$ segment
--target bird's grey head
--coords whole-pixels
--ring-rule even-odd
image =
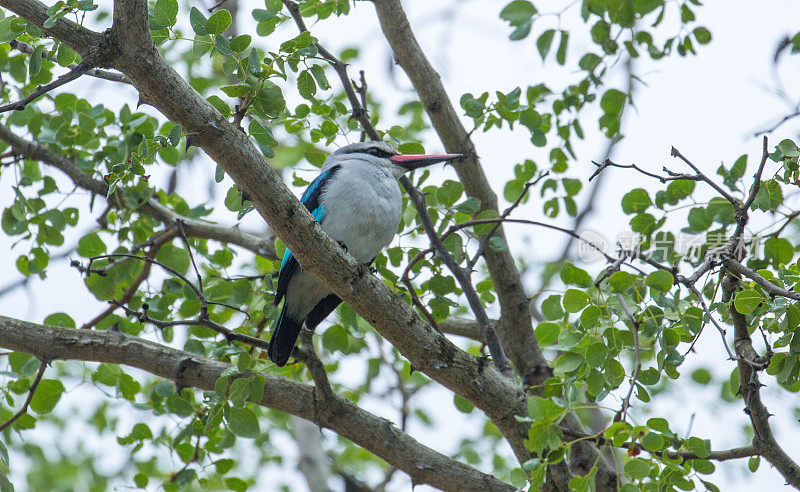
[[[335,150],[326,163],[326,167],[331,167],[346,160],[352,160],[361,161],[379,167],[397,179],[408,171],[440,162],[448,161],[460,157],[460,154],[425,155],[417,154],[401,154],[387,142],[372,141],[374,142],[360,142],[347,145]]]

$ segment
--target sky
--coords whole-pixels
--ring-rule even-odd
[[[740,154],[749,154],[751,166],[760,154],[760,142],[754,131],[770,126],[788,111],[786,103],[769,92],[775,74],[771,59],[779,39],[798,30],[800,10],[791,0],[754,2],[733,0],[712,2],[696,10],[698,21],[713,33],[712,44],[698,48],[698,56],[672,57],[655,63],[640,59],[634,63],[644,82],[636,87],[635,110],[627,113],[623,130],[626,138],[615,147],[614,161],[637,164],[656,173],[665,165],[682,172],[680,163],[669,157],[670,147],[676,146],[705,172],[713,175],[721,161],[729,166]],[[461,93],[512,89],[544,81],[555,88],[575,78],[574,65],[563,69],[550,60],[543,64],[536,50],[534,36],[513,44],[507,40],[508,26],[496,16],[505,1],[430,2],[413,0],[404,2],[415,34],[440,74],[456,108]],[[398,105],[412,97],[408,80],[392,62],[369,2],[357,2],[353,13],[345,19],[331,19],[309,26],[322,44],[334,51],[354,44],[363,47],[362,57],[351,67],[351,74],[366,69],[370,89],[390,104]],[[685,382],[650,410],[675,422],[675,427],[712,439],[715,450],[745,444],[741,430],[747,421],[739,403],[723,404],[716,393]],[[64,262],[52,264],[46,281],[32,280],[30,288],[0,297],[0,313],[39,322],[50,312],[66,311],[80,322],[94,316],[104,305],[89,298],[77,273]],[[545,166],[547,156],[531,144],[523,131],[503,132],[475,133],[474,140],[488,177],[499,196],[516,163],[530,157]],[[609,169],[596,209],[584,225],[611,238],[629,229],[628,220],[619,209],[620,198],[632,188],[658,189],[658,184],[625,170]],[[439,416],[434,430],[411,425],[410,433],[420,441],[448,454],[457,448],[452,433],[479,425],[479,419],[456,412],[450,393],[432,387],[416,397],[418,404],[434,410]],[[764,396],[779,441],[790,455],[800,460],[800,441],[790,438],[800,430],[793,411],[800,403],[797,396],[768,387],[775,382],[768,378]],[[745,471],[746,460],[719,464],[711,480],[729,490],[777,490],[785,481],[764,462],[755,476]],[[508,226],[509,246],[515,254],[540,263],[559,255],[564,238],[552,232]],[[726,378],[735,363],[726,360],[717,333],[708,326],[683,372],[702,366],[710,369],[716,378]],[[597,129],[585,124],[586,140],[576,145],[577,158],[567,174],[585,181],[595,168],[589,161],[601,158],[607,142]],[[110,105],[136,102],[133,91],[94,80],[82,89]],[[786,56],[779,72],[792,97],[800,101],[800,87],[795,82],[800,60]],[[579,32],[585,28],[573,16],[564,16],[563,26],[573,32],[568,59],[588,47]],[[197,190],[197,179],[186,173],[181,178],[179,191],[188,196],[192,206],[209,198]],[[798,135],[800,121],[786,124],[769,136],[772,144]],[[541,202],[534,199],[514,212],[516,217],[542,219]],[[90,388],[78,387],[60,405],[75,406],[85,397],[103,397]],[[366,400],[364,408],[394,419],[397,412],[386,402]],[[19,278],[12,262],[1,262],[0,287]],[[242,226],[256,231],[264,227],[252,213]],[[525,284],[533,290],[538,284],[538,271],[528,273]],[[537,2],[540,11],[555,10],[560,2]],[[392,483],[394,490],[407,490],[407,482],[399,476]],[[554,26],[555,17],[535,24],[535,31]],[[432,152],[442,149],[431,134],[425,148]],[[11,249],[13,240],[0,235],[0,251]],[[213,165],[204,159],[195,168],[213,174]],[[284,475],[292,484],[301,484],[299,475],[288,470]],[[232,223],[235,217],[220,211],[215,217],[224,223]],[[435,179],[453,178],[452,169],[437,172]],[[634,407],[634,417],[643,421],[651,416]],[[0,177],[1,189],[10,190],[7,173]],[[618,77],[610,80],[609,86],[624,87],[624,80]],[[584,266],[594,273],[604,266],[597,263]],[[308,164],[299,171],[309,177],[314,169]],[[228,185],[224,183],[216,195],[223,198]],[[250,23],[243,20],[239,28],[246,33]],[[768,218],[761,217],[754,222],[768,224]],[[92,226],[91,221],[84,221],[82,231]],[[608,400],[609,407],[618,407],[617,401]],[[265,474],[278,471],[267,467]]]

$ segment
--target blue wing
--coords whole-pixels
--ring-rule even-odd
[[[323,172],[309,184],[301,198],[301,202],[318,222],[321,223],[324,217],[325,212],[324,207],[320,200],[322,192],[333,177],[340,168],[340,166],[335,166]],[[280,267],[274,304],[277,305],[284,296],[288,287],[289,281],[299,269],[300,265],[289,250],[287,249],[285,253]]]

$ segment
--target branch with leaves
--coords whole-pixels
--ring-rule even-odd
[[[328,395],[326,412],[317,412],[313,387],[278,377],[264,376],[265,382],[262,399],[253,403],[286,412],[316,423],[320,427],[327,428],[365,448],[408,474],[415,483],[432,485],[445,490],[483,490],[514,491],[513,487],[426,447],[388,421],[363,410],[351,402],[334,394]],[[43,360],[76,360],[127,365],[175,382],[179,386],[213,391],[218,378],[231,365],[113,331],[102,332],[45,326],[0,316],[0,346],[31,354]]]

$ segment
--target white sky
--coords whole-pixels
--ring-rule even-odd
[[[649,170],[658,172],[663,164],[682,171],[680,163],[668,157],[673,144],[710,175],[723,160],[728,167],[737,156],[749,152],[751,165],[759,155],[760,143],[753,131],[770,125],[787,111],[787,106],[764,89],[772,80],[772,55],[779,39],[800,29],[800,8],[791,0],[754,2],[733,1],[713,2],[696,10],[698,21],[712,31],[713,43],[698,49],[700,55],[682,58],[675,55],[654,64],[640,59],[636,65],[648,86],[636,89],[636,111],[628,112],[624,129],[627,138],[616,147],[615,160],[621,163],[635,162]],[[564,19],[564,28],[573,29],[569,54],[572,66],[560,69],[551,58],[543,66],[536,50],[534,37],[513,44],[507,40],[508,28],[496,15],[506,2],[426,2],[418,0],[404,2],[418,39],[439,71],[455,105],[462,93],[513,89],[545,81],[554,91],[573,78],[578,55],[586,48],[574,19]],[[397,66],[389,76],[390,59],[369,2],[357,2],[354,14],[343,20],[330,19],[310,28],[329,49],[355,45],[364,47],[363,56],[350,70],[366,69],[370,89],[386,100],[401,103],[409,98],[408,83]],[[692,434],[712,439],[714,450],[745,444],[741,428],[748,422],[739,403],[723,404],[715,392],[681,382],[673,393],[648,409],[669,419],[674,429],[687,429],[693,419]],[[0,313],[40,322],[49,312],[66,311],[79,323],[95,315],[104,306],[90,297],[76,272],[65,262],[51,264],[46,281],[32,280],[32,289],[0,297]],[[513,133],[493,131],[487,134],[476,133],[475,142],[490,180],[499,196],[514,164],[530,157],[545,167],[547,156],[530,144],[523,129]],[[411,426],[411,435],[440,451],[450,454],[457,445],[453,435],[478,435],[480,420],[463,416],[454,409],[450,393],[432,388],[415,397],[416,403],[432,410],[437,426],[433,429]],[[656,184],[624,170],[610,170],[596,211],[585,225],[611,236],[628,229],[628,220],[619,210],[620,197],[635,186],[655,190]],[[791,456],[800,460],[800,443],[794,410],[800,402],[796,395],[775,389],[774,379],[766,378],[765,403],[772,413],[777,438]],[[775,490],[785,481],[764,462],[755,476],[745,471],[746,460],[719,464],[712,480],[726,490]],[[530,261],[547,261],[559,253],[563,238],[552,233],[509,226],[512,250]],[[682,373],[688,376],[692,367],[707,366],[719,378],[726,378],[735,363],[726,360],[717,333],[709,326]],[[590,160],[601,158],[605,143],[590,120],[585,120],[586,141],[576,146],[579,161],[572,163],[568,175],[586,180],[593,170]],[[85,90],[108,105],[135,104],[136,98],[131,90],[94,80]],[[197,180],[183,173],[180,190],[192,206],[206,201],[205,186],[197,197]],[[0,263],[0,287],[20,277],[12,262],[25,247],[12,249],[12,260]],[[797,78],[798,60],[785,55],[783,77],[790,91]],[[797,135],[798,123],[788,123],[770,136],[772,144]],[[534,200],[514,213],[517,217],[542,218],[541,203]],[[67,395],[59,406],[79,405],[85,395],[102,396],[96,391],[81,389]],[[385,402],[367,401],[364,407],[394,419],[397,413]],[[297,485],[292,451],[281,475]],[[394,490],[407,490],[407,482],[397,476],[392,483]],[[245,220],[248,228],[259,229],[259,218],[252,214]],[[0,252],[11,247],[14,240],[0,235]],[[9,190],[9,172],[0,177],[0,188]],[[561,2],[541,2],[536,5],[544,12]],[[229,224],[236,218],[220,212],[214,216]],[[426,144],[429,151],[441,149],[433,138]],[[539,274],[535,272],[526,279],[533,289]],[[535,32],[543,30],[551,19],[535,25]],[[213,173],[213,165],[204,163],[203,172]],[[12,197],[6,193],[1,205],[8,206]],[[269,466],[263,471],[273,476],[278,470]],[[85,216],[82,231],[93,225]],[[450,169],[436,179],[453,176]],[[800,87],[795,87],[794,96],[800,100]],[[635,412],[635,416],[644,420],[650,416]],[[216,194],[223,198],[227,185]],[[617,402],[609,399],[607,405],[617,407]],[[624,87],[621,80],[611,86]]]

